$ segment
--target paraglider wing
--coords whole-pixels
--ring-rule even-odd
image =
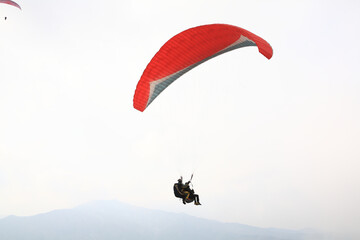
[[[210,24],[191,28],[176,35],[166,42],[155,55],[149,63],[143,73],[137,85],[134,96],[133,102],[134,108],[140,111],[144,111],[151,102],[167,87],[173,82],[189,70],[210,59],[226,52],[239,48],[249,46],[257,46],[260,53],[270,60],[273,54],[272,47],[264,40],[258,36],[242,28],[225,24]]]
[[[10,0],[0,0],[0,3],[3,3],[11,5],[20,9],[21,11],[21,7],[15,2]]]

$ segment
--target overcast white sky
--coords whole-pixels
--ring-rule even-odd
[[[115,199],[135,205],[175,212],[183,212],[200,217],[263,227],[275,227],[296,229],[310,228],[347,233],[354,238],[360,234],[360,125],[360,46],[360,1],[318,1],[311,0],[295,1],[185,0],[181,1],[51,0],[17,1],[24,10],[0,5],[0,215],[31,215],[60,208],[68,208],[96,199]],[[167,89],[142,113],[132,108],[132,99],[137,82],[150,59],[169,38],[188,28],[208,23],[225,23],[240,26],[262,37],[270,43],[274,50],[274,57],[269,61],[253,47],[236,50],[206,62],[185,75]],[[172,196],[172,185],[181,174],[188,178],[195,169],[194,188],[200,195],[203,206],[185,206]]]

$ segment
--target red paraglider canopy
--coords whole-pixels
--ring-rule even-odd
[[[3,3],[11,5],[20,9],[21,11],[21,7],[15,2],[10,0],[0,0],[0,3]]]
[[[169,85],[185,73],[193,68],[206,61],[223,53],[239,48],[249,46],[257,46],[260,53],[270,60],[273,54],[272,47],[265,40],[254,34],[242,28],[225,24],[210,24],[191,28],[176,35],[165,43],[155,55],[149,63],[143,73],[137,85],[133,100],[134,108],[140,111],[144,111],[149,104]]]

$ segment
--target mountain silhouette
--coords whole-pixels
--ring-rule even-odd
[[[0,220],[0,239],[5,240],[121,240],[138,240],[142,239],[151,240],[182,240],[186,239],[227,240],[302,240],[308,235],[305,231],[300,231],[269,228],[261,228],[235,223],[224,223],[217,221],[204,219],[180,213],[171,213],[158,210],[152,210],[133,206],[112,200],[110,201],[97,201],[82,205],[72,209],[57,210],[42,214],[27,217],[9,216]]]

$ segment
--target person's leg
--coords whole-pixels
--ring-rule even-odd
[[[183,191],[184,196],[183,199],[183,203],[186,204],[186,202],[188,199],[190,195],[190,192],[186,191]]]
[[[195,194],[194,195],[195,202],[193,203],[196,205],[201,205],[199,201],[199,195]]]

